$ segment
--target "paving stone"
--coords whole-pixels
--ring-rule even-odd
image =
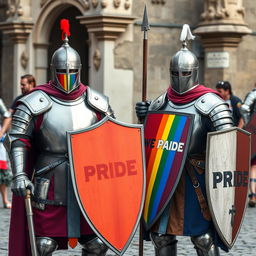
[[[255,228],[255,220],[256,208],[248,208],[245,215],[244,222],[242,226],[236,242],[231,251],[228,253],[221,251],[221,255],[232,256],[252,256],[256,255],[255,248],[256,235]],[[10,210],[4,209],[2,204],[0,201],[0,256],[8,256],[8,238],[9,226]],[[178,256],[196,256],[196,253],[191,242],[189,237],[178,237]],[[137,231],[134,237],[124,256],[137,256],[138,254],[139,235]],[[81,248],[79,245],[77,248],[64,251],[57,251],[52,255],[75,256],[81,256]],[[144,242],[144,256],[154,256],[154,248],[151,242]],[[110,249],[107,253],[107,256],[116,256]]]

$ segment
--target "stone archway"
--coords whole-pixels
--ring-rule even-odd
[[[68,3],[61,0],[57,0],[53,1],[50,1],[44,5],[42,9],[35,25],[32,33],[32,37],[34,48],[34,59],[35,75],[37,78],[37,84],[45,83],[49,77],[49,61],[48,59],[51,52],[61,46],[61,40],[53,45],[50,40],[53,42],[58,40],[54,38],[53,31],[57,32],[57,24],[64,14],[70,14],[70,9],[75,11],[75,15],[72,15],[72,20],[77,19],[74,17],[83,15],[86,11],[86,7],[82,5],[80,1],[76,0],[72,0],[68,1]],[[84,55],[83,68],[87,70],[83,76],[82,82],[86,83],[88,80],[88,47],[86,47],[86,42],[88,35],[84,27],[83,26],[83,30],[85,34],[85,42],[84,46],[86,49]],[[75,31],[80,30],[79,34],[83,33],[82,30],[82,26],[80,27],[79,21],[76,21],[76,27]],[[77,43],[71,47],[76,48]]]

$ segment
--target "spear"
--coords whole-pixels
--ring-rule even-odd
[[[142,101],[144,101],[145,103],[147,96],[147,67],[148,47],[148,34],[147,32],[150,28],[148,20],[147,9],[145,4],[143,19],[141,27],[141,31],[144,31],[143,44],[143,68],[142,87]],[[139,256],[143,256],[143,224],[141,219],[140,224],[139,244]]]
[[[147,9],[145,4],[143,20],[141,27],[141,31],[144,31],[143,46],[143,65],[142,90],[142,101],[146,101],[147,93],[147,66],[148,48],[148,34],[147,32],[150,28],[148,20]]]
[[[25,205],[27,217],[27,220],[28,224],[29,234],[31,249],[32,256],[38,256],[37,246],[36,245],[35,234],[33,220],[33,215],[31,203],[31,193],[29,189],[26,190]]]

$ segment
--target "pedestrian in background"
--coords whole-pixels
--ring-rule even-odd
[[[17,102],[18,100],[27,94],[34,88],[36,87],[36,81],[33,75],[29,74],[24,74],[26,75],[21,76],[20,81],[21,94],[14,99],[10,108],[9,107],[9,111],[12,115],[14,113],[16,108]],[[5,127],[2,128],[3,132],[3,133],[0,132],[0,138],[2,137],[1,134],[2,135],[10,128],[12,119],[11,118],[7,120],[5,120]]]
[[[2,198],[3,203],[3,207],[6,208],[10,209],[11,207],[11,203],[8,199],[7,188],[10,184],[12,178],[11,171],[8,166],[7,155],[7,153],[3,145],[3,141],[6,130],[7,131],[11,118],[11,114],[7,109],[2,99],[0,97],[0,113],[4,119],[3,120],[2,126],[0,126],[0,191]]]
[[[240,110],[242,104],[242,100],[238,97],[234,95],[233,96],[231,84],[230,85],[229,81],[219,81],[216,85],[216,87],[217,91],[218,91],[229,106],[229,107],[232,112],[233,119],[234,125],[240,128],[243,128],[244,126],[244,120]]]
[[[7,109],[1,98],[0,101],[0,112],[1,114],[4,118],[0,131],[0,191],[2,196],[3,204],[4,208],[11,208],[11,203],[8,199],[7,188],[10,185],[12,177],[11,171],[8,165],[7,157],[7,153],[3,145],[4,136],[8,129],[10,128],[12,119],[11,116],[14,112],[16,107],[17,101],[22,97],[31,91],[36,85],[36,81],[33,75],[29,74],[28,74],[21,76],[20,83],[21,92],[22,94],[15,98],[9,111]]]
[[[253,88],[246,96],[244,102],[241,107],[241,112],[245,121],[245,126],[250,122],[252,118],[256,118],[255,115],[253,115],[256,111],[256,88]],[[252,155],[251,164],[250,181],[250,185],[249,190],[250,188],[249,199],[249,204],[248,202],[249,207],[255,207],[256,205],[256,154]],[[254,136],[256,127],[252,127],[252,144],[254,139]],[[252,153],[256,150],[252,148]],[[256,87],[256,82],[254,86]]]
[[[20,80],[20,84],[21,92],[22,94],[16,97],[13,102],[11,108],[9,109],[12,114],[14,112],[16,107],[17,101],[25,95],[29,93],[35,86],[36,88],[36,81],[33,75],[29,74],[24,74],[26,75],[21,76]]]

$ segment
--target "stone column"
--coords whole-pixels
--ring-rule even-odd
[[[29,58],[28,51],[26,45],[27,39],[30,34],[32,30],[33,26],[30,9],[29,7],[23,8],[23,6],[31,6],[30,0],[9,0],[8,3],[7,18],[5,22],[0,22],[0,28],[4,34],[9,36],[14,42],[13,47],[13,67],[12,96],[13,98],[20,94],[20,76],[26,74]],[[3,81],[3,83],[10,84],[10,81]],[[2,66],[8,67],[8,62]]]
[[[96,0],[92,0],[88,2],[88,12],[86,12],[84,16],[80,17],[80,23],[85,25],[88,31],[90,39],[90,51],[89,66],[91,67],[89,73],[91,87],[100,91],[109,96],[111,105],[118,119],[127,122],[132,122],[133,84],[133,70],[119,69],[115,68],[114,57],[114,49],[118,40],[132,40],[131,32],[132,26],[131,24],[135,18],[131,16],[131,0],[104,0],[100,1]]]
[[[205,50],[205,65],[204,84],[209,87],[215,88],[216,83],[220,80],[226,80],[230,81],[235,91],[237,86],[236,81],[237,61],[237,57],[236,53],[238,46],[241,41],[243,36],[252,32],[244,21],[245,11],[241,0],[204,0],[204,11],[201,15],[201,21],[198,26],[194,31],[194,33],[200,36]]]
[[[48,67],[48,58],[46,57],[42,58],[38,57],[35,60],[35,75],[37,84],[44,84],[46,80]],[[49,45],[45,43],[36,43],[34,44],[35,52],[35,56],[47,56],[48,54],[48,47]]]

